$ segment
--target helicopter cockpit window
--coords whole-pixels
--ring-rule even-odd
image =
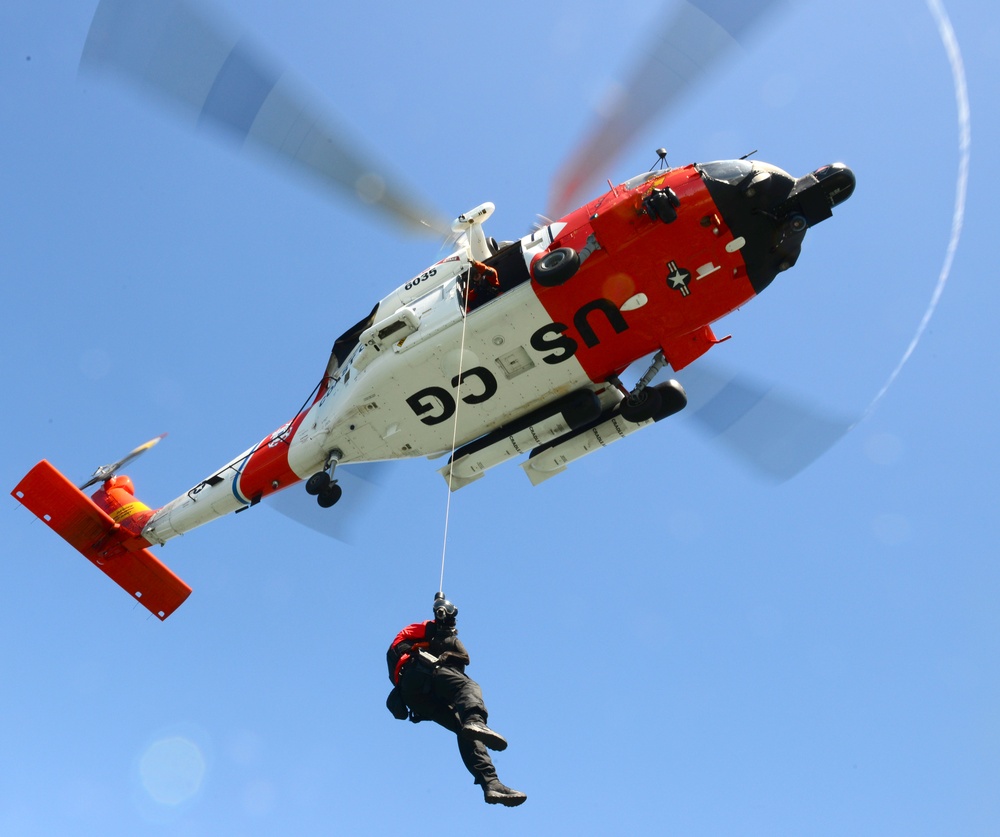
[[[704,163],[697,166],[703,175],[712,179],[736,185],[743,181],[753,170],[752,164],[746,160],[727,160]]]
[[[652,171],[646,172],[631,178],[623,183],[624,188],[630,190],[639,185],[658,176],[664,172],[656,170]]]

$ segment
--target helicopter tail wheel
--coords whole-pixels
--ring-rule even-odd
[[[313,496],[319,496],[325,491],[329,489],[332,483],[332,479],[329,473],[325,471],[321,471],[311,476],[307,481],[305,487],[307,493]]]
[[[647,386],[637,392],[630,393],[621,403],[620,413],[628,422],[639,423],[653,418],[658,415],[662,402],[661,392],[656,388]]]
[[[668,187],[667,189],[655,189],[642,200],[646,213],[652,218],[668,224],[676,220],[678,216],[677,209],[680,205],[680,201],[674,190]]]
[[[326,488],[317,495],[317,501],[320,507],[325,508],[329,508],[336,504],[340,499],[343,493],[340,485],[336,482],[331,482]]]
[[[533,277],[538,284],[544,287],[556,287],[566,282],[576,273],[580,266],[580,256],[573,248],[563,247],[554,250],[545,255],[534,264],[532,269]]]

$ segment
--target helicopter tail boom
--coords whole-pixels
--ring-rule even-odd
[[[166,619],[190,594],[191,588],[146,549],[148,542],[137,536],[135,525],[153,513],[132,495],[131,481],[124,477],[109,478],[91,499],[45,459],[33,467],[11,492],[14,497],[160,620]]]

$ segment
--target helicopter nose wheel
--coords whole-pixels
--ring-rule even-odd
[[[342,488],[332,476],[341,455],[339,451],[333,451],[327,462],[327,469],[314,474],[306,480],[305,488],[307,493],[317,497],[317,501],[320,507],[329,508],[336,504],[341,497],[343,492]]]
[[[640,423],[654,417],[658,412],[662,404],[660,392],[654,387],[647,386],[637,392],[632,392],[621,402],[620,413],[627,421],[634,423]]]
[[[653,418],[659,413],[663,405],[661,392],[655,387],[650,386],[651,382],[667,362],[662,349],[655,355],[649,367],[631,392],[627,392],[620,405],[620,415],[628,421],[634,423],[640,423]],[[624,390],[618,378],[612,378],[612,382]]]

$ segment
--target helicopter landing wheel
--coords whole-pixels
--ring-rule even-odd
[[[556,287],[566,282],[576,273],[580,266],[580,256],[574,249],[567,247],[561,247],[548,253],[537,261],[532,268],[533,277],[538,284],[544,287]]]
[[[654,418],[661,406],[662,400],[660,392],[654,387],[644,387],[639,393],[630,393],[621,403],[620,414],[629,422],[638,423]]]
[[[314,473],[307,481],[305,487],[307,493],[313,496],[320,495],[331,486],[332,480],[330,474],[325,471]]]
[[[340,485],[333,481],[327,488],[317,495],[317,501],[320,507],[325,508],[329,508],[335,505],[340,499],[343,493]]]

